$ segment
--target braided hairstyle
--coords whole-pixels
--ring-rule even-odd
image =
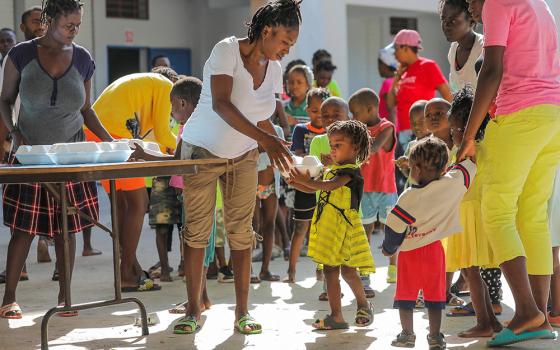
[[[169,67],[158,66],[151,69],[151,73],[159,74],[163,76],[172,82],[176,82],[180,78],[178,74],[176,71]]]
[[[327,130],[327,135],[330,136],[333,134],[340,134],[350,139],[353,145],[357,148],[358,152],[356,159],[356,163],[361,164],[368,160],[370,153],[370,149],[371,137],[366,125],[364,123],[354,120],[349,120],[347,121],[337,121],[330,125]]]
[[[308,92],[306,98],[306,104],[309,106],[313,98],[318,98],[322,100],[320,101],[324,101],[331,97],[330,91],[324,88],[311,88]]]
[[[421,140],[412,147],[409,157],[410,161],[422,169],[428,172],[436,172],[438,173],[446,169],[449,159],[449,151],[445,142],[438,138],[433,136],[431,136]]]
[[[84,4],[78,0],[42,0],[42,8],[41,19],[43,23],[47,23],[48,18],[56,19],[55,18],[60,15],[66,15],[73,12],[81,10]]]
[[[301,0],[272,0],[265,5],[258,9],[252,18],[251,22],[247,23],[248,29],[248,37],[251,43],[255,42],[260,36],[263,30],[267,26],[273,27],[282,26],[289,28],[293,28],[298,27],[302,21],[300,6]]]
[[[451,107],[448,113],[450,119],[457,119],[464,128],[467,124],[471,109],[474,102],[474,93],[472,88],[468,85],[462,89],[455,94],[452,102]],[[475,139],[480,142],[484,137],[485,129],[487,125],[490,120],[490,116],[487,114],[476,134]]]
[[[469,5],[466,0],[439,0],[438,11],[441,16],[442,12],[445,5],[449,5],[457,9],[461,10],[461,12],[465,14],[466,18],[472,21],[473,25],[475,23],[469,10]]]

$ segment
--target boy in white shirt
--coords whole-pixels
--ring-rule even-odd
[[[444,349],[446,345],[440,330],[442,313],[446,303],[445,255],[440,239],[461,231],[458,212],[460,203],[476,172],[476,165],[468,159],[452,167],[446,172],[449,151],[445,143],[438,138],[430,137],[418,142],[411,150],[410,159],[411,180],[416,183],[400,196],[396,205],[388,216],[385,231],[385,238],[382,246],[384,254],[389,256],[395,254],[400,249],[397,267],[397,284],[394,304],[399,310],[403,330],[391,345],[399,347],[414,347],[415,337],[413,330],[413,311],[419,290],[423,290],[426,307],[428,308],[430,331],[428,338],[430,349]]]

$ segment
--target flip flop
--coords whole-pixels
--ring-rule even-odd
[[[280,281],[280,276],[276,275],[274,275],[269,272],[270,273],[264,274],[259,274],[259,277],[261,281],[277,282]]]
[[[476,314],[473,308],[472,309],[472,304],[469,303],[469,304],[458,306],[451,309],[450,312],[446,313],[447,318],[448,317],[461,317],[472,316],[476,316]]]
[[[366,298],[374,298],[376,296],[375,292],[372,287],[368,285],[364,287],[364,291],[366,296]]]
[[[358,327],[366,327],[372,324],[374,319],[374,308],[372,304],[368,302],[368,308],[362,308],[358,309],[355,318],[355,325]],[[367,321],[359,324],[358,319],[364,319]]]
[[[202,326],[198,324],[198,322],[194,316],[190,315],[182,318],[175,324],[173,331],[174,334],[178,334],[182,335],[187,334],[192,334],[200,330]],[[184,329],[187,327],[191,328],[188,330]]]
[[[72,310],[70,311],[65,311],[57,312],[57,316],[60,317],[73,317],[78,316],[78,311],[76,310]],[[62,303],[57,306],[61,307],[64,307],[65,305],[66,304]]]
[[[261,334],[262,332],[262,328],[261,324],[257,323],[253,317],[252,317],[248,314],[246,314],[234,323],[234,328],[240,333],[246,335]],[[245,327],[249,327],[250,329],[251,330],[246,330]]]
[[[528,331],[515,334],[510,328],[505,328],[500,332],[491,340],[487,342],[487,347],[499,347],[518,343],[536,339],[556,339],[556,333],[549,330]]]
[[[321,319],[318,319],[314,322],[312,326],[317,330],[319,331],[324,330],[333,330],[348,329],[349,327],[348,323],[344,322],[337,322],[330,316],[332,315],[327,315],[324,319],[320,320]]]
[[[18,304],[15,302],[0,307],[0,318],[11,319],[21,319],[22,317],[22,311]]]
[[[123,293],[140,292],[157,291],[161,290],[161,285],[160,287],[157,283],[156,285],[153,280],[148,278],[140,278],[139,283],[139,285],[135,287],[121,287],[121,292]]]

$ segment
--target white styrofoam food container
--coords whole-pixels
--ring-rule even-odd
[[[292,156],[293,160],[292,167],[298,171],[304,173],[309,171],[311,177],[315,178],[320,175],[323,168],[323,166],[320,161],[316,156],[308,156],[302,157],[296,156]],[[284,172],[281,174],[285,177],[288,177],[290,175]]]
[[[31,146],[27,145],[21,145],[16,152],[15,156],[19,162],[23,165],[51,165],[55,164],[48,153],[50,149],[51,145],[35,145]]]

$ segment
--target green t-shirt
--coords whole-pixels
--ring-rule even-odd
[[[315,156],[320,160],[321,158],[321,154],[330,154],[331,149],[330,148],[329,140],[327,134],[322,134],[324,135],[319,135],[315,136],[311,142],[309,154]]]

